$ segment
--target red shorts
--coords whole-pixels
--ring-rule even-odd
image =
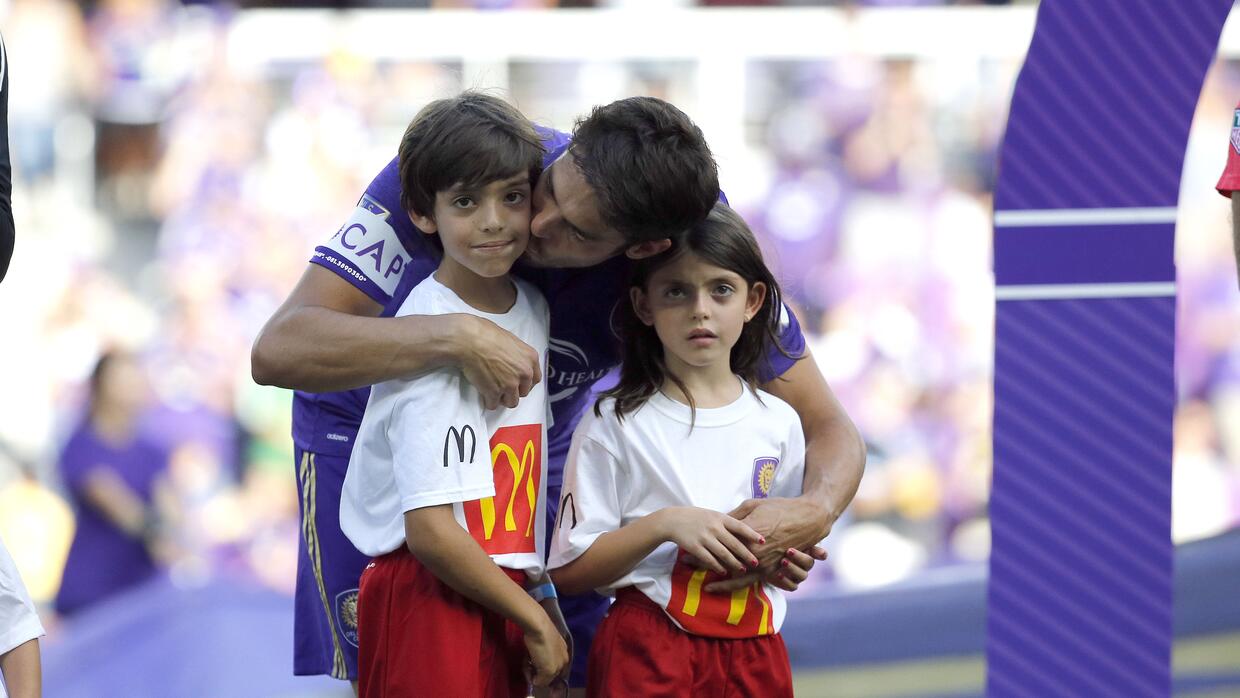
[[[357,610],[359,647],[358,660],[359,694],[361,698],[393,698],[411,696],[478,698],[526,698],[528,685],[523,669],[526,653],[521,629],[506,618],[460,595],[433,575],[404,547],[369,562],[360,579]],[[516,583],[524,585],[525,573],[504,569]]]
[[[784,643],[779,634],[740,639],[720,639],[689,634],[677,627],[660,607],[634,588],[628,587],[618,591],[616,599],[599,629],[589,654],[587,696],[602,698],[640,696],[647,698],[699,695],[724,698],[758,696],[773,698],[793,696],[791,671]]]

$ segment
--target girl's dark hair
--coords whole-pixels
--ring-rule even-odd
[[[762,369],[768,367],[768,349],[773,346],[787,358],[796,358],[782,347],[779,340],[782,306],[780,289],[776,280],[765,264],[757,240],[743,219],[725,203],[718,201],[704,221],[692,227],[666,252],[635,262],[630,286],[645,291],[651,275],[688,252],[694,253],[707,263],[736,273],[751,287],[759,281],[766,286],[764,302],[751,320],[745,324],[730,356],[731,370],[742,378],[751,390],[756,390]],[[615,387],[601,394],[594,407],[596,415],[601,416],[600,402],[608,398],[615,398],[615,413],[620,419],[637,409],[659,390],[665,380],[670,380],[684,393],[695,415],[695,407],[692,395],[683,382],[667,370],[663,346],[654,328],[640,321],[631,303],[621,302],[618,314],[619,332],[623,342],[623,361],[619,381]]]

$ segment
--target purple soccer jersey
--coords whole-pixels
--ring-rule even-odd
[[[552,414],[548,435],[548,486],[558,488],[572,433],[591,397],[591,387],[620,362],[620,345],[613,330],[613,315],[618,303],[628,300],[629,260],[622,255],[586,269],[537,269],[518,264],[513,272],[537,286],[551,307],[551,341],[546,376]],[[437,268],[438,263],[401,207],[398,163],[394,159],[372,182],[349,220],[327,244],[318,247],[310,261],[329,269],[384,306],[382,316],[392,316],[411,290]],[[295,393],[293,431],[296,446],[311,452],[346,456],[350,453],[367,400],[369,388],[333,393]],[[547,152],[542,163],[548,167],[570,144],[569,134],[537,126]],[[795,357],[804,350],[804,339],[796,319],[789,311],[781,339],[785,349]],[[783,374],[794,361],[773,350],[767,379]]]

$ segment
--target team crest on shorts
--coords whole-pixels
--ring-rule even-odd
[[[1240,155],[1240,108],[1234,113],[1233,120],[1233,126],[1231,132],[1230,141],[1234,149]]]
[[[337,594],[335,606],[337,623],[342,637],[354,647],[358,647],[358,615],[357,611],[358,589],[352,589]]]
[[[777,457],[763,457],[754,460],[752,479],[752,497],[757,498],[765,498],[769,495],[779,461]]]

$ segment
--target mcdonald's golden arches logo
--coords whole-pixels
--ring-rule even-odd
[[[542,473],[542,428],[540,424],[500,427],[491,438],[490,450],[496,496],[467,502],[463,506],[468,530],[489,555],[536,552],[534,535],[535,523]]]

